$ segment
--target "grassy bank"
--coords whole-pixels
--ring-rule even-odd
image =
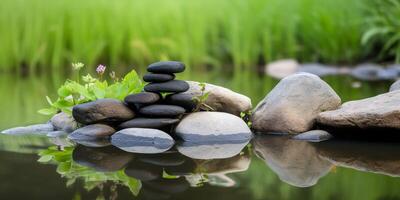
[[[372,20],[368,20],[374,8],[368,2],[361,0],[289,0],[285,1],[275,0],[221,0],[217,1],[211,0],[196,1],[178,0],[120,0],[116,1],[100,0],[1,0],[0,5],[0,70],[20,70],[25,67],[32,71],[38,68],[57,70],[74,61],[80,61],[92,66],[99,62],[112,66],[125,66],[132,65],[144,67],[148,63],[162,59],[182,60],[193,68],[200,69],[210,68],[218,70],[229,68],[236,72],[247,70],[255,70],[257,65],[273,60],[286,57],[293,57],[305,62],[318,61],[329,63],[354,63],[371,58],[378,58],[377,53],[384,38],[374,34],[375,40],[365,39],[365,44],[361,44],[361,38],[368,30]]]

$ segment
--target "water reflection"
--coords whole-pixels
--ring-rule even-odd
[[[332,140],[321,143],[314,144],[320,156],[326,160],[338,166],[349,168],[362,171],[377,173],[396,177],[400,176],[400,147],[398,143],[385,143],[363,142],[339,140]]]
[[[254,151],[258,157],[265,161],[268,166],[278,175],[281,180],[291,185],[298,187],[309,187],[315,185],[319,179],[327,174],[334,165],[330,162],[319,157],[316,149],[309,143],[305,141],[294,140],[284,136],[258,136],[253,141]]]

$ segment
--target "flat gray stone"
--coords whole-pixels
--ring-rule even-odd
[[[253,113],[252,118],[252,128],[258,132],[262,132],[299,133],[306,132],[312,128],[319,113],[324,111],[336,109],[340,106],[341,102],[340,98],[328,84],[315,75],[307,73],[299,73],[287,77],[281,80],[269,94],[258,104]]]
[[[147,67],[147,71],[155,73],[170,74],[183,72],[185,70],[185,66],[183,63],[175,61],[163,61],[159,62],[153,63]]]
[[[185,109],[182,107],[174,105],[148,105],[150,106],[142,107],[139,111],[139,113],[145,116],[154,117],[167,117],[165,118],[172,117],[176,117],[185,113]]]
[[[130,119],[134,118],[135,115],[133,111],[120,101],[115,99],[100,99],[95,101],[77,105],[73,107],[72,114],[75,120],[80,123],[84,124],[107,123],[113,123],[126,121]]]
[[[318,123],[329,126],[333,127],[346,128],[352,127],[363,128],[400,128],[400,90],[396,90],[391,92],[368,98],[344,103],[339,109],[320,113],[317,119]]]
[[[176,135],[184,140],[184,141],[200,143],[205,142],[230,142],[234,141],[239,142],[244,142],[249,140],[252,136],[251,130],[250,130],[245,122],[240,118],[234,115],[228,113],[216,112],[196,112],[188,115],[180,121],[175,130]]]
[[[17,135],[36,134],[46,134],[50,132],[54,131],[54,127],[51,123],[47,123],[45,124],[39,124],[31,125],[23,127],[17,127],[8,129],[1,132],[2,134]]]
[[[89,140],[108,139],[111,135],[115,133],[115,129],[107,125],[101,124],[91,124],[93,125],[88,125],[78,129],[68,135],[68,138],[75,141],[81,140],[85,141]]]
[[[319,142],[331,139],[332,137],[332,135],[327,132],[323,130],[310,130],[312,131],[305,132],[297,135],[292,138],[298,140],[303,140],[313,142]]]
[[[188,90],[189,89],[189,85],[185,81],[177,80],[173,80],[169,81],[160,83],[153,83],[147,84],[144,88],[145,91],[150,92],[169,92],[173,93],[184,92]]]
[[[174,141],[171,136],[164,132],[156,129],[142,128],[127,128],[129,129],[124,129],[117,132],[111,137],[111,143],[115,146],[125,151],[135,153],[161,153],[166,151],[174,145]]]

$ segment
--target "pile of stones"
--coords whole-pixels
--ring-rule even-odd
[[[144,88],[143,92],[127,96],[124,101],[130,107],[137,112],[139,116],[131,120],[125,122],[119,125],[119,129],[130,128],[151,128],[165,130],[172,125],[178,123],[180,116],[186,112],[185,105],[181,106],[173,101],[175,95],[187,91],[189,88],[189,84],[185,81],[179,80],[175,80],[175,74],[185,71],[185,66],[183,63],[172,61],[168,61],[166,62],[159,62],[151,64],[147,69],[148,74],[144,75],[143,80],[149,83]],[[161,94],[169,94],[164,98]]]
[[[174,140],[168,133],[172,132],[171,130],[180,120],[184,113],[191,111],[195,103],[189,98],[187,102],[178,101],[174,101],[175,95],[180,95],[191,88],[186,81],[179,80],[175,80],[175,74],[185,71],[185,66],[183,63],[174,61],[167,61],[150,64],[147,69],[148,73],[143,78],[144,81],[149,83],[144,88],[143,92],[127,96],[123,102],[115,99],[102,99],[74,106],[72,113],[74,119],[84,126],[71,133],[68,137],[78,143],[95,146],[100,146],[107,145],[103,142],[93,142],[94,140],[98,141],[100,139],[109,140],[111,137],[111,145],[126,147],[128,143],[140,141],[144,145],[157,145],[162,149],[167,149],[174,144]]]

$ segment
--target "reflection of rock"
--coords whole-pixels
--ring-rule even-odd
[[[183,177],[179,177],[181,178],[173,179],[161,179],[149,181],[142,182],[144,186],[158,191],[172,194],[176,193],[180,193],[183,192],[188,189],[190,185],[189,184]]]
[[[179,166],[169,167],[165,168],[166,172],[171,175],[182,176],[182,175],[189,176],[195,174],[201,173],[211,175],[225,174],[239,172],[247,170],[250,164],[251,159],[250,154],[246,149],[242,154],[239,154],[229,158],[221,159],[201,160],[191,159],[187,158],[183,164]]]
[[[400,176],[400,147],[398,144],[390,143],[377,143],[365,142],[349,141],[332,140],[321,143],[315,143],[315,146],[320,156],[336,165],[352,168],[358,170],[377,173],[393,176]]]
[[[177,136],[181,138],[185,141],[193,142],[197,143],[200,142],[217,141],[221,141],[227,143],[236,141],[237,142],[242,142],[247,141],[251,138],[252,134],[246,123],[240,118],[234,115],[228,113],[218,112],[197,112],[188,115],[178,124],[175,130]]]
[[[248,141],[244,142],[238,143],[205,143],[201,144],[188,142],[184,142],[178,145],[177,146],[177,150],[182,154],[188,157],[195,159],[218,159],[229,158],[234,156],[240,153],[242,150],[248,143]]]
[[[117,132],[111,137],[111,143],[115,146],[125,151],[136,153],[160,153],[168,150],[174,145],[174,141],[171,136],[164,132],[156,129],[140,128],[127,128],[129,129],[124,129]]]
[[[369,128],[400,128],[399,117],[400,119],[400,90],[391,92],[368,98],[360,100],[352,101],[344,103],[340,108],[336,110],[323,112],[318,115],[317,121],[321,124],[328,126],[335,127],[346,127]]]
[[[332,167],[331,163],[319,157],[315,148],[310,143],[303,141],[289,139],[288,137],[280,136],[269,136],[265,135],[254,138],[253,143],[255,152],[279,177],[283,181],[289,184],[299,187],[307,187],[315,185],[319,179],[327,174]]]
[[[340,105],[341,99],[329,85],[317,76],[307,73],[301,73],[289,76],[281,80],[278,84],[257,106],[252,116],[252,128],[260,132],[300,133],[310,130],[313,126],[316,118],[319,113],[323,111],[337,109]]]
[[[111,146],[98,148],[94,148],[86,147],[81,145],[77,145],[73,151],[72,158],[75,162],[81,165],[93,168],[98,171],[116,171],[121,169],[126,166],[126,165],[132,158],[132,154],[127,153],[120,150],[115,147]]]
[[[132,160],[125,169],[125,173],[126,175],[137,179],[142,181],[146,181],[155,180],[162,177],[163,169],[160,167],[156,166],[146,163],[140,161],[136,159]]]
[[[154,165],[166,167],[170,167],[182,165],[185,161],[185,157],[181,154],[176,152],[165,152],[167,153],[157,154],[146,154],[140,155],[138,159],[143,162]]]

